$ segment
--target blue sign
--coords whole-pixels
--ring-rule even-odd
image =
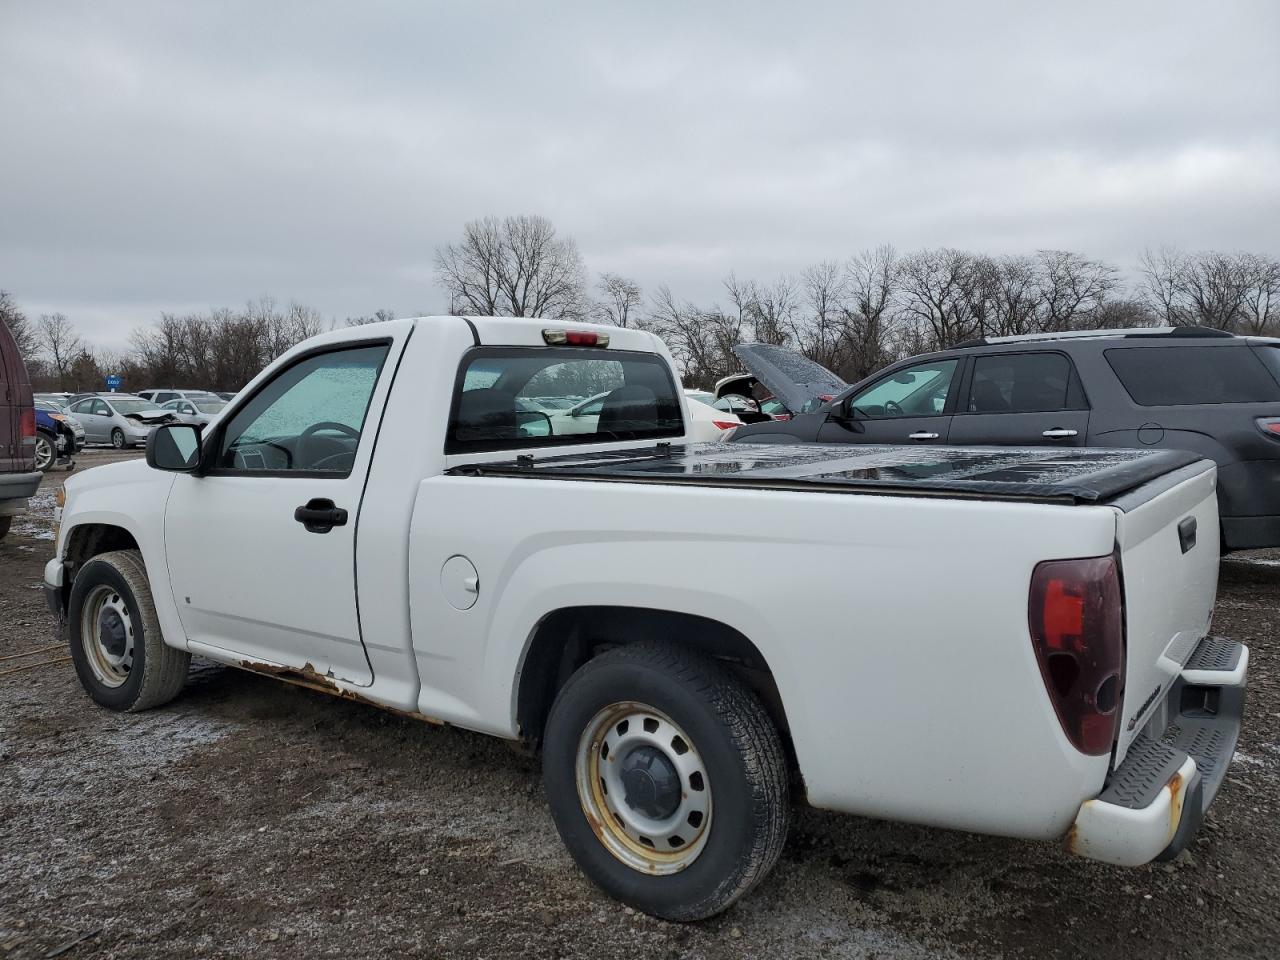
[[[122,384],[122,378],[117,375],[108,375],[105,379],[106,387],[113,392],[119,389]]]

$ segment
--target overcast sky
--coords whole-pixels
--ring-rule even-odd
[[[486,214],[541,213],[577,242],[591,271],[621,271],[649,289],[666,282],[682,297],[711,300],[728,270],[763,279],[889,241],[901,248],[948,245],[1001,254],[1067,247],[1130,266],[1145,245],[1280,251],[1280,2],[1114,3],[639,3],[155,3],[0,0],[0,283],[30,315],[62,310],[98,345],[115,347],[158,313],[236,304],[264,293],[307,303],[336,318],[390,307],[400,315],[442,310],[446,302],[433,282],[433,250],[458,236],[463,222]]]

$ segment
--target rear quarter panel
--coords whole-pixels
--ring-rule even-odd
[[[1099,792],[1109,758],[1082,756],[1067,743],[1046,695],[1028,635],[1027,594],[1032,569],[1040,560],[1109,554],[1114,547],[1115,513],[1110,509],[959,500],[448,476],[424,481],[419,490],[410,538],[410,603],[414,656],[423,683],[419,708],[430,715],[499,735],[514,736],[515,684],[529,639],[542,618],[561,607],[604,604],[671,610],[714,618],[740,631],[759,647],[776,677],[810,803],[852,813],[1016,836],[1049,838],[1065,833],[1082,800]],[[449,606],[440,589],[442,565],[454,555],[466,555],[480,575],[478,602],[465,612]]]

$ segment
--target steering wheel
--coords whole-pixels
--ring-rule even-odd
[[[883,406],[886,413],[893,414],[899,416],[903,416],[903,410],[898,402],[891,400],[886,400]]]
[[[340,457],[351,456],[348,452],[327,455],[312,465],[305,453],[307,445],[318,432],[325,430],[332,430],[343,434],[352,439],[358,441],[360,437],[360,431],[345,424],[327,421],[314,424],[308,427],[299,435],[295,447],[295,460],[299,465],[299,469],[322,469],[320,465],[327,461]]]

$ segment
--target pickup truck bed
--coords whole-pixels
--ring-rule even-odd
[[[547,457],[524,456],[512,461],[466,465],[450,471],[452,475],[724,486],[906,496],[933,496],[1061,503],[1104,503],[1198,461],[1197,455],[1177,450],[1144,451],[1083,449],[906,447],[889,445],[735,444],[702,443],[626,449]]]

